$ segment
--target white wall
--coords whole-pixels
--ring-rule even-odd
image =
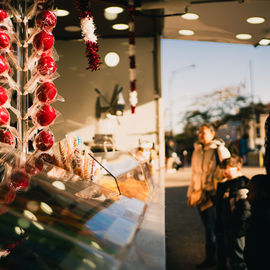
[[[61,77],[54,81],[60,93],[65,99],[64,103],[57,102],[52,105],[63,114],[64,122],[53,125],[52,128],[56,136],[56,140],[60,140],[67,134],[78,135],[82,137],[83,141],[90,141],[95,133],[106,131],[114,133],[118,149],[129,149],[138,146],[138,139],[156,141],[156,108],[153,72],[153,38],[136,38],[136,63],[138,102],[136,113],[131,115],[128,98],[129,92],[129,72],[128,43],[127,39],[107,39],[99,40],[101,61],[104,62],[104,55],[111,51],[117,52],[120,56],[120,62],[118,66],[113,68],[107,67],[103,62],[100,71],[94,71],[86,70],[87,64],[87,60],[85,56],[85,46],[83,42],[79,41],[57,41],[55,45],[57,51],[60,57],[58,64],[58,71]],[[123,93],[126,104],[126,109],[123,117],[118,117],[118,122],[113,119],[108,126],[108,120],[102,120],[99,124],[95,118],[95,104],[97,96],[94,90],[95,87],[102,91],[109,101],[116,83],[123,87]]]

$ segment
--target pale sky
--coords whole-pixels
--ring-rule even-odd
[[[162,41],[161,65],[162,73],[162,93],[164,102],[165,118],[165,129],[169,130],[171,118],[173,122],[173,129],[176,133],[182,130],[181,124],[178,123],[182,115],[188,110],[192,110],[191,104],[196,96],[207,93],[230,86],[238,85],[243,81],[246,85],[245,92],[247,96],[251,93],[250,82],[250,61],[253,72],[253,91],[256,101],[260,100],[264,103],[270,102],[270,46],[262,46],[254,47],[250,45],[231,44],[208,42],[187,41],[164,39]],[[170,116],[170,112],[169,108],[173,108],[172,119]],[[195,68],[190,67],[194,64]]]

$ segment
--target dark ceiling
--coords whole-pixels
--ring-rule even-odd
[[[128,33],[128,30],[119,31],[112,29],[112,25],[118,23],[128,23],[127,1],[120,0],[116,1],[91,0],[91,10],[93,15],[94,21],[96,28],[96,33],[98,37],[108,38],[113,37],[115,38],[120,37],[127,37]],[[57,40],[62,40],[78,39],[82,37],[81,36],[80,32],[68,32],[64,30],[64,26],[81,26],[78,18],[78,14],[74,0],[55,0],[54,2],[55,8],[68,10],[71,13],[65,17],[58,17],[57,27],[54,30],[54,34]],[[148,36],[152,36],[156,33],[161,33],[162,27],[162,10],[149,10],[137,14],[135,18],[136,31],[136,35],[143,37]],[[111,21],[104,19],[104,8],[114,5],[120,6],[124,8],[124,12],[118,15],[117,19]],[[139,6],[142,1],[136,1],[136,5]],[[144,0],[145,2],[149,2],[149,0]]]
[[[232,43],[257,45],[260,40],[264,38],[270,39],[270,0],[134,0],[136,9],[135,18],[135,35],[138,37],[147,37],[161,34],[162,38],[204,41],[208,41]],[[112,38],[128,37],[128,30],[117,31],[112,28],[112,24],[123,23],[128,24],[128,0],[90,0],[91,8],[96,28],[96,33],[98,37],[107,38]],[[59,40],[81,39],[81,35],[80,31],[74,32],[68,32],[63,28],[66,26],[80,26],[75,0],[46,0],[49,1],[54,1],[54,8],[69,10],[70,15],[65,17],[58,17],[58,23],[54,31],[55,38]],[[124,8],[124,12],[119,14],[115,20],[110,21],[105,19],[104,14],[104,9],[111,6],[120,6]],[[200,16],[199,20],[193,21],[185,20],[179,16],[187,11],[196,13]],[[259,16],[264,18],[265,22],[261,24],[252,25],[246,22],[246,18]],[[192,36],[181,36],[178,32],[179,29],[191,29],[196,33]],[[240,40],[235,37],[240,33],[247,33],[253,37],[248,40]]]

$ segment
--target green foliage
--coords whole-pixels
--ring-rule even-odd
[[[184,117],[183,120],[185,124],[183,131],[181,134],[176,135],[175,139],[178,144],[183,144],[185,149],[192,151],[193,147],[193,143],[197,140],[197,136],[196,132],[201,124],[208,122],[214,124],[217,128],[229,121],[239,121],[245,129],[243,130],[248,130],[250,120],[253,119],[254,115],[265,112],[266,107],[263,103],[254,104],[250,102],[250,98],[239,94],[241,85],[237,87],[231,87],[215,91],[209,94],[200,96],[193,105],[195,109],[187,112]]]

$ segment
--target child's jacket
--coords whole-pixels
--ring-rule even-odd
[[[219,233],[229,232],[233,237],[240,237],[245,235],[247,231],[248,227],[248,219],[251,213],[250,210],[250,205],[247,199],[248,187],[248,183],[249,179],[243,175],[239,177],[222,183],[218,183],[217,192],[217,200],[216,209],[217,213],[216,228],[216,232]]]

